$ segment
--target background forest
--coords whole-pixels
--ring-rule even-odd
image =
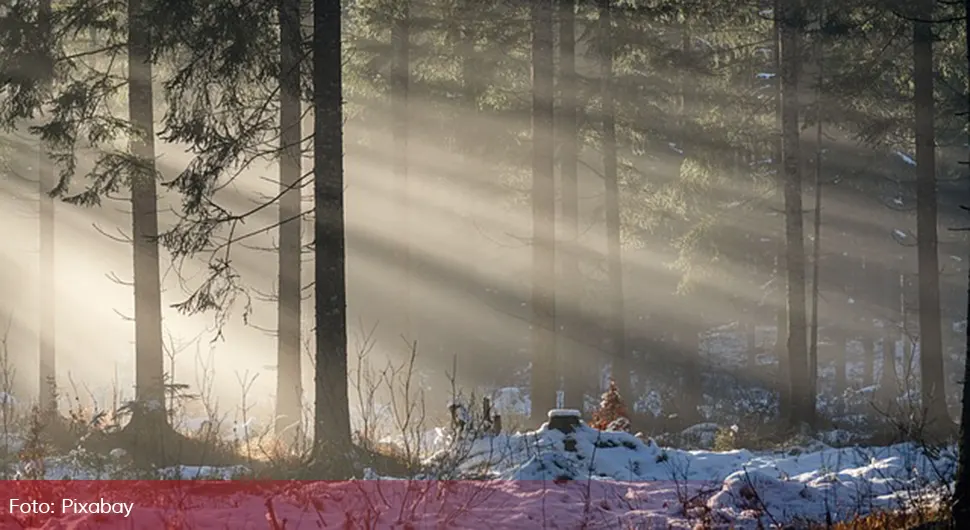
[[[825,431],[841,444],[897,442],[900,421],[940,436],[954,435],[960,414],[967,320],[966,156],[968,145],[968,50],[963,4],[943,1],[655,0],[402,0],[8,1],[0,4],[0,206],[4,364],[17,372],[7,391],[64,414],[73,399],[98,408],[129,402],[133,425],[184,431],[172,411],[179,395],[214,396],[224,411],[239,410],[283,434],[294,428],[315,435],[313,447],[345,447],[367,433],[366,416],[395,417],[395,378],[406,376],[405,400],[427,402],[420,413],[446,421],[448,400],[486,395],[506,417],[538,425],[554,407],[594,411],[611,381],[628,406],[632,430],[659,435],[701,424],[740,425],[750,445]],[[215,412],[189,398],[189,416]]]

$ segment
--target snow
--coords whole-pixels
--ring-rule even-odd
[[[887,447],[830,447],[851,440],[851,433],[840,431],[823,432],[819,440],[805,439],[794,447],[775,451],[715,451],[674,449],[629,433],[600,431],[581,423],[570,435],[544,426],[532,431],[464,439],[442,428],[430,430],[422,442],[429,452],[425,463],[450,477],[476,477],[462,482],[433,481],[434,475],[412,480],[366,473],[365,480],[339,483],[310,482],[287,485],[287,491],[272,496],[274,514],[290,529],[336,526],[366,516],[373,527],[403,526],[421,526],[477,527],[486,522],[492,528],[560,527],[639,527],[694,528],[700,517],[721,527],[751,529],[798,521],[844,520],[873,511],[911,507],[913,503],[941,494],[952,479],[956,461],[953,447],[930,451],[915,444],[900,444]],[[128,478],[123,470],[127,452],[117,449],[102,457],[78,449],[66,455],[24,464],[18,478],[34,478],[40,470],[47,479],[90,480]],[[179,514],[186,526],[201,529],[233,527],[266,527],[268,493],[234,496],[231,507],[214,506],[215,500]],[[251,471],[245,467],[181,466],[157,470],[158,478],[224,480],[247,477]],[[726,428],[710,422],[692,426],[680,434],[706,438],[740,433],[736,424]],[[137,505],[132,517],[157,520],[171,516],[171,509]],[[575,409],[553,409],[548,417],[580,415]],[[64,519],[58,528],[82,528],[83,520]],[[518,395],[510,389],[501,389],[495,396]],[[857,391],[861,394],[877,390],[873,387]],[[401,443],[390,437],[383,443]]]
[[[690,451],[663,447],[627,433],[598,431],[584,424],[568,435],[543,427],[534,431],[459,441],[429,458],[429,463],[451,460],[459,451],[463,456],[458,470],[479,478],[460,482],[380,477],[369,471],[366,481],[288,483],[284,491],[238,494],[224,507],[214,500],[179,512],[184,528],[266,527],[269,505],[278,520],[287,519],[286,529],[341,527],[348,521],[367,520],[369,527],[462,527],[521,528],[540,527],[577,528],[582,527],[695,528],[701,519],[723,528],[752,529],[799,521],[843,520],[872,511],[910,507],[922,496],[942,493],[933,484],[949,484],[956,461],[950,448],[932,454],[911,443],[881,448],[832,448],[816,442],[816,448],[802,452]],[[239,469],[182,467],[166,471],[168,477],[232,477]],[[172,510],[136,505],[136,519],[161,520],[172,515]],[[708,433],[717,425],[701,424],[693,430]],[[60,528],[75,528],[73,519],[62,519]]]
[[[736,527],[756,527],[758,522],[804,519],[824,520],[827,509],[841,519],[874,510],[902,508],[908,500],[906,494],[916,491],[926,492],[934,484],[947,484],[955,465],[955,451],[947,450],[931,456],[912,443],[882,448],[832,448],[818,441],[810,451],[758,452],[743,450],[723,452],[681,450],[661,447],[651,440],[643,440],[627,433],[598,431],[584,424],[568,435],[544,427],[532,432],[487,437],[470,443],[463,468],[486,474],[493,479],[520,481],[594,481],[602,488],[633,491],[645,498],[664,497],[673,489],[686,489],[705,498],[706,508]],[[678,528],[687,522],[683,513],[672,512],[668,509],[641,506],[636,513]],[[702,424],[691,428],[699,433],[716,430],[715,424]],[[566,439],[572,439],[573,450],[567,450]]]
[[[548,418],[553,419],[551,418],[564,417],[577,418],[581,417],[580,411],[575,409],[553,409],[548,412]]]
[[[775,77],[774,73],[761,72],[756,75],[757,78],[762,79],[770,79]]]
[[[913,166],[917,165],[915,160],[909,155],[900,151],[894,151],[894,154],[897,156],[907,164]]]

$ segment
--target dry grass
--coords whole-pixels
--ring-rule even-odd
[[[931,513],[897,512],[880,512],[864,516],[859,516],[848,521],[837,523],[831,526],[819,526],[816,528],[830,528],[834,530],[908,530],[919,529],[924,530],[949,528],[945,523],[945,515],[938,511]]]

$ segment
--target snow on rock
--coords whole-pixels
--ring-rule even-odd
[[[931,456],[914,444],[903,444],[882,448],[832,448],[814,440],[793,451],[754,452],[745,450],[723,452],[679,450],[661,447],[627,433],[598,431],[582,423],[571,435],[549,429],[547,425],[531,432],[486,437],[469,443],[464,449],[466,457],[460,466],[469,473],[500,480],[569,482],[582,481],[607,482],[618,488],[632,487],[644,495],[677,487],[693,496],[703,495],[707,506],[720,520],[729,522],[736,527],[756,527],[759,522],[805,519],[823,520],[827,509],[842,519],[871,510],[901,508],[907,500],[900,492],[927,492],[933,485],[946,483],[953,475],[955,452],[948,450]],[[667,510],[649,515],[672,525],[686,517],[685,511]],[[716,427],[713,423],[694,426],[698,433],[711,433]],[[831,433],[837,439],[842,433]]]

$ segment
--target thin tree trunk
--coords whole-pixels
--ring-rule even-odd
[[[862,343],[863,347],[863,376],[862,387],[868,387],[874,385],[875,345],[871,330],[867,327],[863,331]]]
[[[553,89],[553,0],[536,0],[532,7],[532,57],[533,79],[532,127],[533,141],[532,165],[533,181],[532,185],[533,221],[532,305],[533,317],[532,329],[531,412],[534,421],[543,421],[548,410],[555,407],[557,394],[555,361],[556,357],[555,330],[555,227]]]
[[[773,273],[775,281],[775,316],[776,336],[774,352],[778,361],[779,414],[783,419],[791,416],[791,398],[789,386],[785,380],[789,372],[789,363],[788,354],[783,338],[787,330],[788,320],[785,295],[781,288],[782,270],[786,249],[783,234],[778,234]],[[783,204],[784,169],[783,164],[782,126],[783,122],[782,109],[783,103],[781,69],[782,71],[781,24],[780,17],[782,0],[773,0],[773,14],[772,37],[774,50],[775,92],[775,122],[776,134],[772,147],[772,159],[775,167],[776,191],[775,195],[778,203]]]
[[[814,401],[818,398],[818,339],[819,317],[818,312],[819,294],[821,233],[822,217],[822,147],[823,137],[822,114],[822,84],[824,80],[823,50],[821,36],[816,36],[816,59],[818,71],[817,76],[816,99],[816,138],[814,183],[815,199],[813,226],[811,315],[810,349],[809,354],[810,363],[808,372],[810,395]],[[845,354],[844,349],[845,345],[843,341],[841,354],[842,358],[841,369],[843,379],[841,387],[837,385],[836,391],[842,391],[845,387]],[[823,25],[824,9],[820,4],[819,9],[819,25]],[[837,375],[840,368],[837,364]]]
[[[164,365],[159,264],[157,204],[153,117],[153,96],[150,34],[141,15],[143,0],[130,0],[128,4],[129,24],[128,44],[129,66],[129,116],[133,126],[141,135],[131,138],[130,151],[143,164],[132,177],[132,219],[133,223],[136,372],[136,399],[144,408],[144,412],[156,411],[161,413],[146,414],[155,423],[166,422]]]
[[[613,82],[612,6],[609,0],[599,0],[599,29],[602,48],[601,52],[603,156],[605,189],[605,207],[610,310],[609,323],[613,358],[612,373],[618,389],[622,396],[629,400],[635,399],[631,392],[630,370],[628,355],[626,351],[626,340],[622,258],[620,235],[620,215]]]
[[[787,343],[792,411],[789,424],[794,427],[803,422],[814,426],[814,401],[810,395],[810,386],[805,373],[808,367],[806,307],[804,230],[802,215],[802,185],[799,140],[800,133],[799,118],[798,90],[801,65],[801,20],[803,7],[799,0],[784,0],[782,4],[781,21],[782,65],[781,71],[782,93],[783,162],[785,178],[786,242],[787,292],[788,308],[788,338]]]
[[[460,152],[467,157],[478,152],[475,143],[476,135],[474,129],[468,126],[468,120],[477,116],[478,96],[480,89],[477,70],[478,66],[475,44],[476,35],[474,14],[478,12],[476,8],[476,0],[462,0],[460,6],[461,17],[457,39],[456,52],[460,59],[463,107],[460,115],[462,119],[456,120],[455,138]]]
[[[679,331],[675,338],[679,352],[685,361],[685,387],[683,413],[685,422],[689,425],[700,421],[699,406],[703,399],[703,380],[701,372],[702,368],[695,317],[691,315],[678,318],[677,325]],[[678,134],[682,139],[681,143],[682,149],[689,140],[688,123],[688,97],[690,78],[685,67],[680,80],[680,106],[678,120],[679,129]],[[682,19],[683,28],[681,36],[681,41],[682,52],[685,58],[689,58],[692,52],[692,43],[690,25],[687,17],[691,15],[685,14]]]
[[[298,425],[301,419],[302,388],[301,349],[301,306],[302,302],[301,279],[302,226],[301,213],[302,139],[300,85],[300,58],[302,42],[300,27],[300,0],[281,0],[279,10],[280,38],[280,144],[281,154],[279,164],[280,173],[279,226],[278,282],[277,393],[275,433],[281,437],[286,430]]]
[[[556,312],[563,337],[569,337],[578,330],[576,323],[581,317],[581,300],[579,294],[582,285],[577,251],[579,231],[578,158],[578,114],[575,48],[576,41],[575,26],[575,0],[559,0],[559,40],[560,96],[559,129],[562,140],[560,156],[560,179],[562,190],[562,233],[559,253],[562,275],[561,295],[558,299],[561,309]],[[563,375],[565,406],[583,411],[585,402],[585,364],[578,345],[567,339],[560,346],[560,355],[569,361],[556,363],[566,371]]]
[[[395,231],[398,232],[399,256],[401,271],[399,300],[402,323],[402,332],[409,341],[413,340],[411,325],[411,299],[410,194],[408,171],[410,55],[410,0],[401,0],[396,7],[399,11],[392,25],[392,44],[391,105],[394,148],[394,176],[399,187],[398,194],[400,214],[395,223]]]
[[[314,154],[315,268],[315,326],[316,348],[315,357],[314,456],[320,464],[350,450],[351,442],[347,373],[348,366],[347,355],[346,292],[344,209],[341,25],[341,2],[337,0],[315,0],[313,11]]]
[[[847,366],[847,354],[848,336],[846,330],[837,326],[834,333],[833,357],[835,396],[841,396],[848,387]],[[870,340],[868,344],[871,354],[872,343]]]
[[[918,177],[917,182],[917,220],[919,295],[920,361],[922,406],[927,416],[926,420],[930,430],[945,429],[952,424],[946,408],[942,342],[938,253],[937,246],[937,208],[935,162],[933,74],[933,29],[929,22],[914,22],[914,90],[916,157]],[[934,0],[918,0],[918,18],[927,20],[932,19]]]
[[[747,363],[749,369],[755,369],[758,365],[758,358],[759,350],[756,338],[756,325],[751,322],[747,322],[744,324],[745,336],[745,341],[748,350]]]
[[[55,221],[54,200],[50,193],[57,184],[51,161],[44,144],[40,141],[38,154],[39,210],[39,279],[38,283],[40,308],[38,333],[39,343],[39,408],[46,413],[56,411],[56,382],[56,291],[57,279],[54,259]],[[49,34],[51,30],[51,0],[41,0],[39,7],[39,31],[43,34]],[[50,82],[54,72],[45,72],[45,82]]]
[[[895,324],[889,324],[884,329],[882,370],[880,375],[879,392],[883,402],[887,404],[892,404],[899,393],[899,384],[896,366],[896,347],[898,335],[898,329]]]
[[[954,528],[970,528],[970,424],[970,384],[970,321],[970,266],[967,266],[967,324],[966,328],[964,369],[961,414],[958,445],[958,463],[954,493],[954,503],[952,509]],[[967,110],[968,131],[970,131],[970,0],[965,0],[964,4],[965,14],[965,46],[968,64]]]

